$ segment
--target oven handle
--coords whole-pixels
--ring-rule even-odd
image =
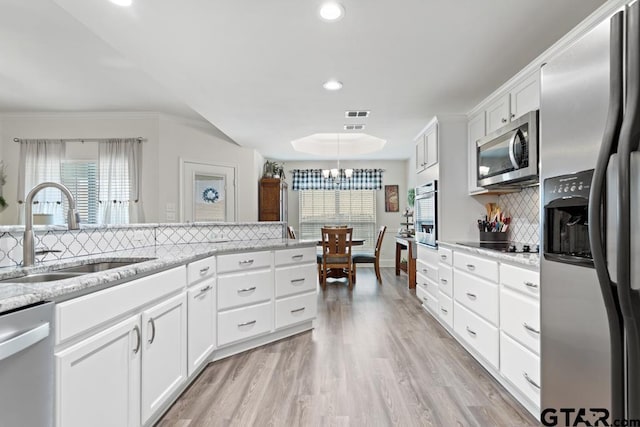
[[[511,162],[513,166],[516,170],[520,168],[520,166],[517,161],[515,157],[515,146],[516,138],[518,138],[521,133],[520,129],[516,129],[513,135],[510,140],[509,145],[509,157]]]

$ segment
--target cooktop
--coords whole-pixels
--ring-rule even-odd
[[[507,241],[473,241],[471,242],[456,242],[457,244],[470,247],[478,248],[495,250],[503,252],[520,253],[539,253],[539,245],[526,243]]]

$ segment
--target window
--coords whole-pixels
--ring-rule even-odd
[[[353,237],[365,239],[364,245],[353,247],[353,252],[366,251],[374,251],[376,235],[376,190],[300,190],[299,195],[299,229],[301,239],[316,240],[320,239],[320,230],[322,226],[346,224],[353,228]]]
[[[81,223],[96,224],[98,219],[98,190],[97,163],[94,161],[80,161],[66,160],[61,163],[61,181],[71,192],[74,196],[76,201],[76,207],[81,219]],[[66,214],[68,207],[68,202],[66,198],[63,198],[64,209],[63,210],[64,220],[66,223]]]

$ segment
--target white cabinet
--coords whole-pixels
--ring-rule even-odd
[[[454,300],[454,331],[483,358],[495,368],[499,367],[499,333],[497,328],[484,320],[471,311],[467,309]]]
[[[477,185],[477,141],[486,135],[485,111],[480,111],[469,119],[468,124],[468,188],[469,194],[476,194],[488,191],[487,190]]]
[[[188,325],[187,345],[188,368],[188,375],[190,376],[196,372],[215,348],[216,321],[215,296],[214,292],[215,288],[215,278],[209,278],[193,286],[191,286],[187,293]]]
[[[187,306],[185,292],[146,310],[142,314],[142,335],[141,390],[141,414],[143,424],[165,403],[187,378],[187,363],[186,359],[187,329],[186,316]]]
[[[516,84],[510,92],[510,120],[514,120],[533,110],[536,110],[540,108],[540,72],[536,72]]]
[[[140,426],[140,384],[141,342],[140,317],[135,315],[65,350],[55,354],[56,372],[56,426],[61,427],[84,427],[89,425],[98,427],[127,426]]]
[[[438,127],[436,122],[429,126],[425,132],[419,136],[416,142],[416,172],[420,172],[431,166],[436,164],[438,161]]]
[[[505,94],[488,105],[485,110],[486,118],[486,134],[490,134],[499,128],[505,125],[509,122],[510,112],[510,98],[509,94]]]
[[[540,360],[539,356],[526,349],[517,342],[504,333],[500,334],[500,368],[501,372],[507,379],[512,384],[538,408],[540,407],[540,395],[541,391],[540,372]]]

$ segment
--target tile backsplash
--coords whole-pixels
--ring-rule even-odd
[[[540,220],[539,222],[540,201],[539,186],[523,188],[521,192],[499,195],[497,204],[512,218],[510,228],[509,240],[516,242],[526,243],[534,245],[539,244],[540,234]]]
[[[79,230],[69,230],[59,227],[45,227],[35,230],[35,248],[56,251],[37,256],[37,262],[52,261],[76,257],[159,245],[215,242],[243,240],[258,240],[281,239],[284,235],[285,224],[280,222],[257,222],[255,223],[201,223],[179,224],[142,224],[104,227],[84,226]],[[18,226],[0,227],[0,268],[21,266],[23,254],[22,242],[24,233]]]

